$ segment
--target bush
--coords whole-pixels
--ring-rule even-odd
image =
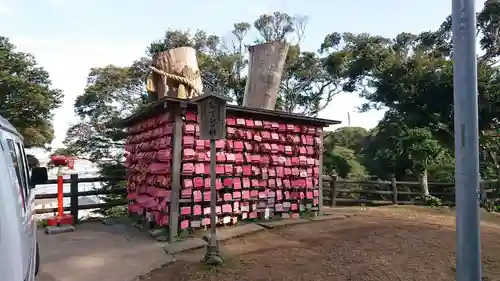
[[[424,204],[428,206],[435,207],[439,207],[443,206],[443,204],[440,198],[430,195],[426,195],[422,197]]]

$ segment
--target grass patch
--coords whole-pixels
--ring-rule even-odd
[[[48,223],[46,219],[40,219],[38,220],[37,221],[37,228],[39,229],[43,229],[47,227],[48,225]]]
[[[193,230],[181,230],[180,232],[179,230],[177,237],[176,236],[176,241],[181,241],[189,239],[194,237],[193,233],[195,231]],[[165,229],[167,234],[168,236],[168,231],[169,230]]]
[[[241,260],[241,259],[231,256],[224,256],[223,254],[224,264],[221,266],[212,266],[205,264],[201,262],[196,267],[196,278],[201,278],[202,281],[203,279],[207,277],[214,274],[215,273],[224,273],[226,270],[231,269],[241,268],[244,264]]]
[[[315,213],[317,212],[314,211],[303,211],[299,213],[300,218],[307,219],[311,219],[315,217]]]

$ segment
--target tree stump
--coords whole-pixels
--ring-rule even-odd
[[[196,55],[196,50],[190,47],[181,47],[157,53],[153,56],[152,67],[169,75],[165,75],[152,71],[147,81],[147,86],[148,92],[153,93],[156,99],[160,99],[165,96],[174,97],[185,99],[191,98],[201,94],[203,87],[200,73]],[[186,84],[186,80],[191,82]]]
[[[249,70],[244,93],[243,106],[274,110],[283,70],[289,47],[288,44],[280,42],[270,42],[249,47]]]

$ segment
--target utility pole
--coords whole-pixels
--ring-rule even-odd
[[[452,0],[453,63],[454,107],[454,119],[456,171],[455,175],[456,189],[456,281],[482,281],[480,249],[479,209],[477,195],[479,188],[479,147],[478,124],[477,64],[476,51],[476,27],[475,0]]]

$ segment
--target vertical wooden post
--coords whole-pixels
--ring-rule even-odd
[[[335,203],[337,194],[337,187],[336,183],[337,177],[338,176],[335,175],[331,176],[330,187],[330,197],[331,201],[330,203],[330,207],[335,207]]]
[[[397,184],[395,176],[393,175],[391,178],[392,195],[392,202],[393,204],[397,204],[398,203],[397,188]]]
[[[179,198],[181,187],[181,172],[182,150],[183,125],[182,114],[182,109],[179,103],[170,103],[168,105],[174,119],[172,149],[172,174],[171,172],[172,187],[169,210],[169,243],[174,243],[178,235],[179,217]]]
[[[320,137],[321,142],[320,146],[319,163],[319,177],[318,181],[319,187],[318,185],[319,190],[318,215],[323,215],[322,211],[324,203],[323,200],[324,196],[323,192],[324,192],[323,169],[323,152],[324,132],[321,132]]]
[[[78,224],[79,220],[78,221],[79,205],[79,200],[78,191],[79,193],[78,186],[78,174],[71,174],[70,179],[71,180],[70,187],[70,214],[72,215],[73,219],[73,223],[74,225]]]
[[[57,198],[58,208],[57,215],[58,217],[62,217],[64,213],[64,206],[63,199],[64,199],[63,192],[64,194],[63,185],[64,183],[62,171],[62,167],[60,166],[58,167],[57,176]]]

